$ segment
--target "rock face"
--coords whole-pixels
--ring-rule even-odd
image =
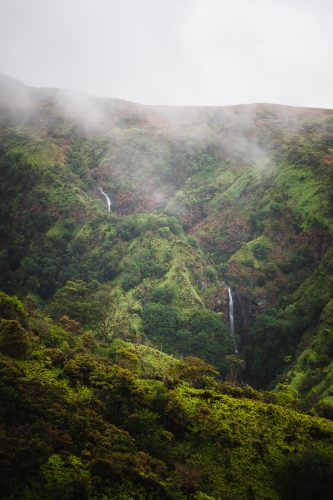
[[[235,330],[240,337],[242,346],[245,346],[251,343],[252,338],[251,335],[251,329],[255,322],[258,315],[260,311],[260,305],[256,302],[250,302],[248,298],[244,293],[240,293],[234,292],[235,325]]]

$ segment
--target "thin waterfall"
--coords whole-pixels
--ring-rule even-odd
[[[111,210],[111,201],[107,194],[103,191],[103,189],[99,186],[100,191],[101,193],[106,199],[108,212],[112,211]]]
[[[230,288],[228,287],[229,307],[229,315],[230,329],[230,333],[232,337],[234,342],[234,346],[235,354],[238,354],[238,350],[235,339],[234,320],[234,309],[232,292]]]

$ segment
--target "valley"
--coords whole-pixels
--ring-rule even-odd
[[[115,99],[96,98],[66,90],[30,88],[3,75],[0,79],[0,290],[0,344],[4,414],[3,447],[20,447],[20,457],[6,455],[3,464],[6,498],[312,498],[289,493],[291,471],[302,474],[303,464],[314,463],[328,471],[324,488],[329,488],[333,403],[333,110],[265,104],[213,107],[146,106]],[[27,465],[27,449],[35,446],[40,456]],[[13,463],[23,463],[17,487]],[[36,484],[26,479],[36,473]],[[18,444],[17,432],[26,437]],[[32,423],[36,417],[42,433]],[[13,411],[12,397],[19,407]]]

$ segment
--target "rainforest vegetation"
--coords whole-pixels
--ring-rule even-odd
[[[333,488],[332,425],[333,408],[333,111],[264,104],[214,108],[176,108],[138,105],[114,99],[99,99],[56,89],[34,89],[2,76],[0,80],[0,391],[0,451],[1,497],[5,499],[141,499],[152,498],[235,499],[329,499]],[[235,331],[230,328],[230,289],[232,294]],[[101,187],[111,202],[110,213]]]

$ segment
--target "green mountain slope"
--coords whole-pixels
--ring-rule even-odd
[[[178,360],[145,345],[135,345],[118,340],[98,341],[92,332],[82,331],[76,321],[64,319],[61,327],[39,312],[31,298],[23,305],[18,299],[1,293],[0,298],[0,393],[1,403],[0,452],[1,497],[6,499],[139,498],[231,498],[329,498],[332,486],[332,448],[333,424],[328,420],[303,414],[282,406],[272,394],[259,393],[248,387],[241,389],[221,383],[214,368],[191,356]]]
[[[1,288],[8,293],[31,294],[58,320],[64,313],[88,328],[95,328],[103,335],[148,343],[176,356],[194,354],[202,357],[225,373],[228,367],[224,357],[233,353],[234,346],[229,330],[227,285],[232,287],[235,301],[236,341],[247,366],[242,379],[259,388],[275,387],[289,398],[295,397],[309,407],[331,401],[331,339],[332,259],[333,112],[329,110],[304,109],[265,104],[217,108],[179,108],[142,106],[118,100],[96,99],[81,94],[53,89],[31,89],[7,80],[3,76],[0,95],[1,239]],[[110,196],[112,212],[108,213],[99,186]]]

